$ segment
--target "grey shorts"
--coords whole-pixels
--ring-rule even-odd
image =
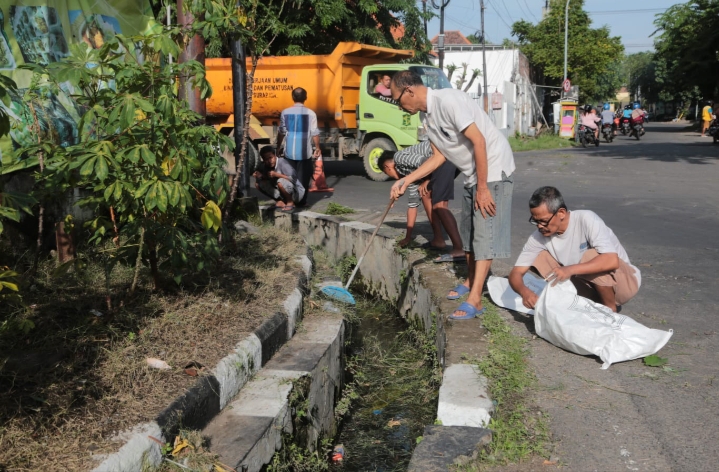
[[[501,181],[489,182],[488,187],[496,205],[496,213],[494,217],[484,218],[480,210],[474,210],[474,204],[476,192],[476,185],[471,187],[465,187],[463,193],[462,209],[460,229],[464,252],[473,252],[475,260],[490,260],[498,258],[508,258],[511,254],[511,211],[513,187],[513,176],[508,176],[503,172]]]
[[[297,203],[303,198],[305,192],[299,192],[297,187],[291,181],[281,178],[277,180],[277,184],[281,184],[283,188],[291,195],[294,202]],[[259,184],[261,190],[276,200],[281,200],[281,195],[277,185],[273,185],[272,181],[262,180]]]

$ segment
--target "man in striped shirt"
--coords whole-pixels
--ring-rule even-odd
[[[294,169],[300,182],[305,189],[309,189],[314,170],[314,162],[312,158],[321,157],[319,133],[316,114],[303,104],[307,99],[307,93],[303,88],[299,87],[292,90],[293,106],[282,111],[281,115],[277,141],[277,148],[282,149],[283,140],[285,145],[283,155]],[[306,204],[308,191],[297,205],[302,206]],[[314,142],[314,152],[311,146]]]
[[[427,178],[412,184],[408,188],[408,204],[406,237],[398,243],[402,248],[411,242],[417,214],[417,209],[421,199],[433,232],[433,238],[428,244],[429,248],[442,249],[446,247],[442,230],[444,226],[453,246],[451,251],[436,258],[433,262],[451,262],[464,260],[464,253],[461,240],[456,221],[448,206],[448,201],[454,198],[454,180],[459,173],[455,166],[447,162]],[[377,164],[390,178],[399,179],[410,174],[422,165],[432,154],[432,149],[429,141],[424,141],[418,144],[408,147],[398,152],[386,151],[378,160]]]

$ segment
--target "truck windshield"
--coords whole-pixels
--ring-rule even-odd
[[[425,86],[426,86],[432,89],[438,89],[453,88],[442,70],[434,67],[417,66],[413,66],[409,69],[420,75]]]

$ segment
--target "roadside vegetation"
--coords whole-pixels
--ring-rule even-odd
[[[512,328],[500,315],[494,305],[487,303],[488,310],[482,321],[484,327],[489,331],[489,354],[478,362],[481,371],[490,381],[490,396],[496,402],[495,411],[489,426],[493,433],[492,442],[480,453],[479,464],[494,464],[517,463],[526,459],[533,455],[548,457],[549,434],[546,416],[532,403],[532,392],[538,382],[527,361],[528,351],[525,339],[512,333]]]
[[[211,272],[198,273],[177,286],[169,275],[162,279],[164,290],[156,291],[148,269],[144,269],[134,295],[127,295],[134,277],[134,268],[118,265],[107,275],[103,265],[90,260],[58,275],[55,261],[49,258],[40,262],[37,276],[23,294],[25,308],[15,315],[17,326],[33,325],[30,330],[5,330],[0,337],[0,436],[3,446],[0,450],[0,464],[10,470],[90,470],[95,462],[91,456],[115,452],[111,449],[118,445],[107,440],[135,423],[150,421],[197,379],[184,369],[194,362],[200,376],[231,351],[235,345],[275,312],[294,286],[286,281],[296,269],[295,256],[304,252],[304,242],[297,236],[269,226],[260,228],[260,234],[236,236],[222,247],[221,259]],[[114,302],[108,309],[108,287]],[[5,243],[0,250],[6,256],[10,249]],[[84,255],[85,247],[78,248],[79,259]]]
[[[575,146],[574,140],[557,136],[559,135],[545,133],[537,137],[521,136],[513,136],[508,139],[513,152],[533,151],[555,149],[567,148]]]

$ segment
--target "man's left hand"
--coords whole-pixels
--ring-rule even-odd
[[[562,282],[569,279],[573,275],[572,266],[561,266],[553,269],[553,271],[547,276],[546,280],[551,283],[551,286],[555,286],[557,283]]]
[[[321,158],[322,157],[322,153],[320,148],[318,147],[319,148],[315,148],[313,152],[313,157],[317,158]]]
[[[491,194],[491,193],[487,187],[480,188],[478,187],[476,192],[474,208],[475,210],[479,210],[485,219],[489,216],[493,217],[496,213],[496,205]]]

